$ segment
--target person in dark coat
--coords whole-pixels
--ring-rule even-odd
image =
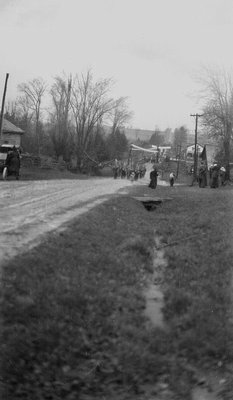
[[[201,163],[198,174],[198,179],[199,187],[202,188],[206,187],[207,185],[207,170],[206,166],[204,162],[201,162]]]
[[[150,173],[150,182],[149,187],[153,189],[155,189],[157,186],[157,179],[158,173],[156,167],[154,167],[152,171]]]
[[[212,168],[211,169],[211,175],[210,173],[211,178],[210,187],[213,188],[217,188],[219,185],[218,178],[219,180],[219,168],[217,164],[214,164]]]
[[[8,173],[9,175],[14,174],[15,174],[17,179],[19,178],[20,164],[20,157],[18,152],[15,146],[14,146],[12,150],[13,151],[8,152],[7,157],[5,163],[6,168],[7,166]]]

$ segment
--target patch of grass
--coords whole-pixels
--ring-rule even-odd
[[[169,196],[173,198],[173,202],[168,202],[157,208],[156,212],[151,214],[151,223],[155,225],[162,238],[162,242],[169,266],[164,270],[163,289],[165,299],[164,308],[164,315],[173,336],[172,341],[175,347],[174,352],[184,359],[184,364],[192,363],[199,369],[206,365],[211,366],[215,371],[217,363],[221,361],[226,366],[233,363],[232,318],[232,260],[233,256],[232,235],[233,218],[232,207],[232,190],[231,186],[221,188],[214,190],[209,188],[203,189],[197,187],[171,187],[158,187],[152,195],[164,197]],[[146,188],[142,191],[151,195],[151,191]]]
[[[193,376],[188,367],[189,363],[200,364],[222,360],[232,361],[231,316],[231,266],[232,252],[230,244],[232,190],[228,188],[216,190],[181,187],[158,187],[154,192],[143,186],[135,188],[132,184],[131,193],[138,195],[148,194],[163,197],[173,197],[172,201],[163,203],[152,212],[146,211],[142,204],[127,196],[116,197],[97,207],[70,224],[66,231],[49,235],[44,243],[30,252],[8,263],[3,270],[0,304],[3,327],[1,342],[3,387],[1,391],[11,399],[103,399],[146,399],[145,384],[153,385],[163,379],[173,391],[172,399],[189,399]],[[155,231],[161,236],[163,244],[178,243],[164,248],[169,263],[164,272],[162,285],[165,298],[164,308],[167,330],[148,327],[144,313],[145,301],[142,290],[151,271]]]
[[[111,397],[118,392],[121,399],[136,395],[142,382],[149,380],[155,382],[160,373],[169,369],[165,348],[169,346],[166,335],[159,330],[153,332],[153,349],[159,346],[155,354],[151,352],[151,330],[145,328],[145,318],[144,314],[145,300],[142,294],[146,271],[151,268],[152,258],[153,235],[149,233],[150,225],[149,215],[141,204],[129,198],[118,198],[98,207],[73,223],[67,231],[49,236],[46,243],[6,265],[3,272],[1,296],[1,314],[3,321],[1,348],[4,368],[2,372],[5,384],[4,389],[12,400],[20,398],[29,399],[75,399],[79,396],[89,395],[97,398],[106,395]]]

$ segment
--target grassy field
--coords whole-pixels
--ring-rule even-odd
[[[129,195],[114,197],[68,225],[66,231],[50,234],[40,246],[10,262],[3,268],[0,299],[2,326],[0,347],[1,351],[1,385],[2,399],[34,399],[101,400],[148,399],[191,399],[191,390],[198,380],[198,371],[203,370],[226,373],[226,382],[224,386],[224,399],[232,398],[231,382],[228,378],[227,372],[231,367],[233,355],[232,338],[232,204],[232,186],[216,189],[180,186],[171,187],[159,187],[154,191],[144,186],[137,187],[132,185]],[[161,274],[161,285],[164,295],[164,308],[165,328],[150,326],[144,313],[146,304],[143,290],[152,275],[155,250],[155,237],[157,233],[161,238],[168,264]],[[133,196],[147,195],[173,198],[149,212]]]

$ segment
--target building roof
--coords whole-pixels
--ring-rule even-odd
[[[16,126],[12,123],[4,118],[3,121],[2,132],[5,133],[19,134],[23,134],[24,132],[23,130]]]
[[[194,147],[195,147],[195,143],[191,144],[189,144],[187,145],[187,149]],[[199,143],[197,143],[197,146],[202,148],[205,146]]]

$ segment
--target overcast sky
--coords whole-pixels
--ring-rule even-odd
[[[112,77],[115,83],[112,93],[114,97],[129,96],[129,103],[134,115],[131,125],[136,128],[153,129],[157,126],[162,129],[168,127],[173,128],[184,125],[193,131],[194,119],[190,117],[190,113],[200,112],[199,105],[194,96],[198,87],[193,77],[202,66],[216,66],[228,69],[232,68],[233,8],[233,0],[19,0],[0,0],[0,100],[2,96],[6,72],[10,74],[8,84],[7,101],[16,97],[18,84],[40,76],[50,83],[54,76],[63,72],[80,73],[92,68],[95,79]]]

